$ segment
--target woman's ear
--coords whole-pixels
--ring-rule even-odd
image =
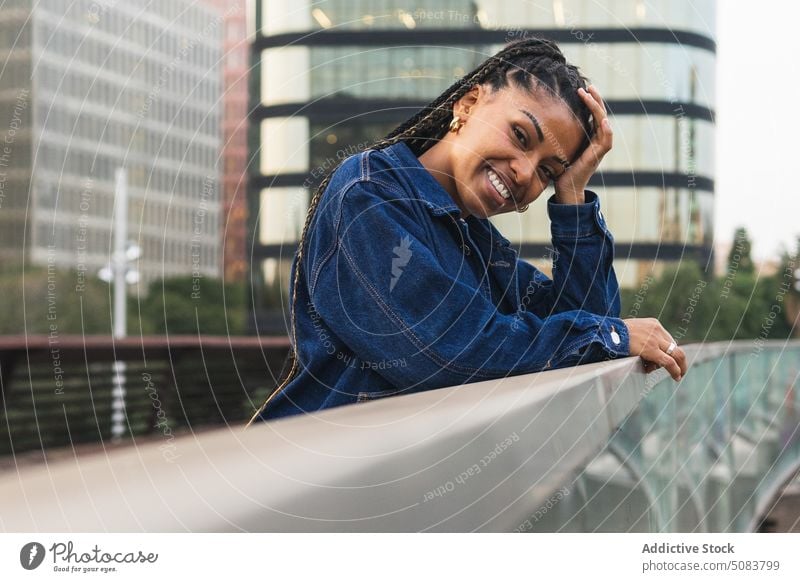
[[[468,118],[473,107],[481,100],[485,98],[486,90],[482,85],[476,84],[464,95],[459,100],[454,103],[453,110],[454,116],[458,116],[462,119],[466,119]]]

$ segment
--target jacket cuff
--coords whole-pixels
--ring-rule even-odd
[[[627,327],[620,318],[608,317],[594,315],[595,321],[595,330],[584,345],[577,352],[578,360],[567,364],[572,365],[612,360],[630,356],[630,339]]]
[[[570,238],[579,238],[599,234],[608,233],[604,218],[600,209],[599,197],[594,191],[584,190],[585,204],[562,204],[555,201],[555,195],[551,196],[547,202],[548,215],[550,219],[552,236],[558,236]]]
[[[624,322],[619,318],[605,317],[602,321],[600,333],[607,351],[611,359],[619,357],[625,357],[630,355],[630,343],[629,332]]]

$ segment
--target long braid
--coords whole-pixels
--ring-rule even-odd
[[[454,83],[438,97],[384,137],[372,143],[368,149],[383,149],[404,139],[416,156],[421,155],[445,134],[452,119],[454,104],[474,86],[488,81],[494,89],[506,86],[509,78],[522,88],[531,89],[531,75],[547,87],[553,94],[561,97],[576,115],[584,129],[584,140],[581,150],[588,144],[592,131],[589,110],[576,94],[578,87],[586,88],[586,80],[574,66],[567,64],[562,52],[554,42],[539,38],[530,38],[510,43],[500,51],[486,60],[475,69]],[[317,188],[311,200],[296,252],[291,303],[291,367],[285,378],[253,416],[246,426],[251,425],[269,403],[295,376],[299,369],[299,360],[297,351],[296,320],[297,290],[300,284],[306,237],[321,198],[340,162],[326,176]]]

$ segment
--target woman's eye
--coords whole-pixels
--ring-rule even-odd
[[[515,136],[519,139],[521,144],[524,146],[527,144],[527,139],[524,133],[519,128],[515,126],[514,128],[514,132]]]

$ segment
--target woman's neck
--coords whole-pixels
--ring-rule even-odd
[[[445,137],[418,157],[419,161],[450,196],[461,211],[461,218],[467,218],[469,214],[462,205],[459,198],[448,152],[448,144]]]

